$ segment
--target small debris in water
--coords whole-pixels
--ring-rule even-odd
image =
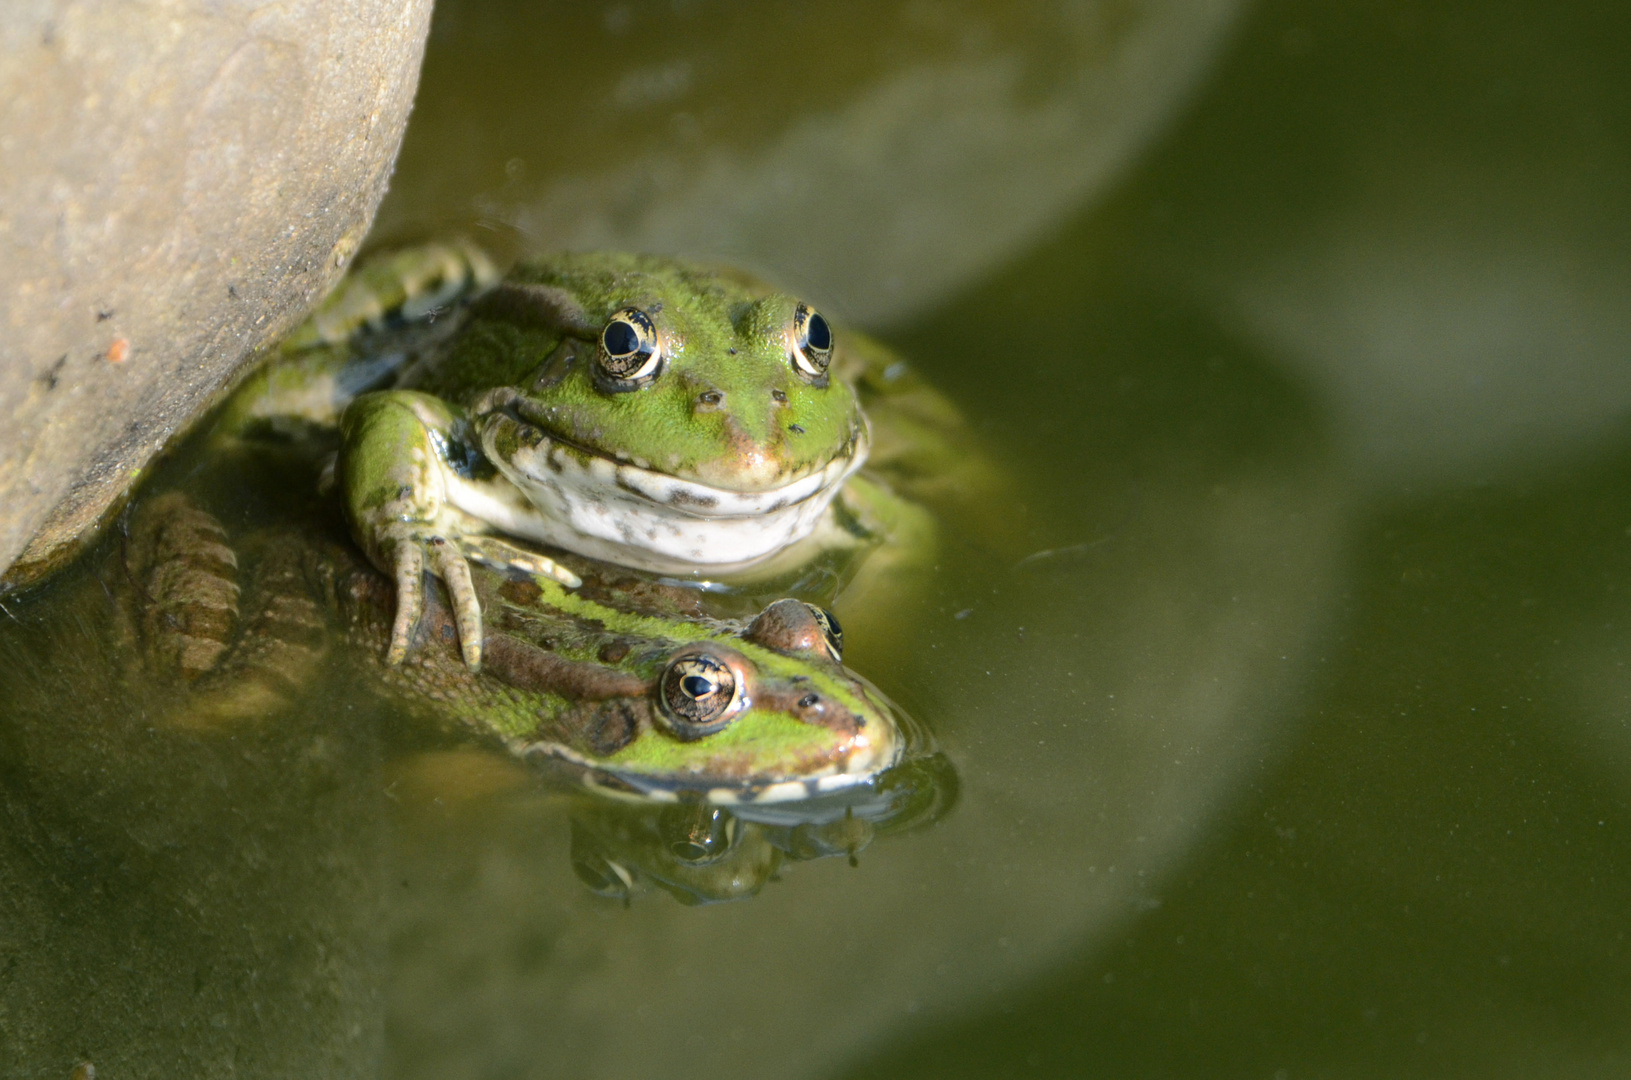
[[[1106,536],[1092,541],[1056,548],[1040,550],[1024,557],[1016,563],[1014,569],[1022,569],[1053,560],[1064,561],[1077,559],[1090,553],[1096,548],[1109,542],[1113,537]]]

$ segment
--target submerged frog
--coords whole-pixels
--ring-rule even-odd
[[[260,715],[309,684],[334,643],[351,642],[367,654],[382,693],[443,725],[495,742],[519,758],[569,772],[593,788],[651,801],[699,800],[722,805],[803,800],[868,784],[903,758],[910,733],[881,695],[841,665],[842,635],[827,612],[791,598],[773,603],[746,625],[672,615],[649,604],[639,611],[573,595],[555,581],[479,570],[471,584],[489,613],[488,664],[477,674],[463,664],[449,611],[431,594],[408,662],[394,667],[379,662],[393,620],[391,586],[343,543],[313,538],[320,527],[280,527],[230,544],[220,522],[176,492],[148,500],[133,517],[117,578],[134,584],[121,609],[147,667],[186,685],[177,722],[203,724]]]
[[[874,580],[931,556],[935,526],[918,500],[951,491],[973,501],[994,484],[984,460],[971,451],[956,410],[882,347],[855,334],[842,337],[813,306],[739,274],[664,258],[608,254],[563,255],[523,262],[495,285],[488,264],[436,247],[426,272],[409,255],[366,266],[330,299],[274,365],[246,387],[228,414],[240,421],[293,413],[340,430],[337,479],[353,534],[375,564],[397,583],[397,610],[386,655],[395,664],[406,655],[424,603],[425,570],[447,582],[465,661],[473,671],[483,662],[482,618],[467,559],[505,563],[511,547],[488,540],[494,533],[665,575],[730,579],[786,573],[834,552],[866,551]],[[407,319],[413,288],[380,285],[416,271],[421,288],[444,301],[464,289],[477,297],[410,348],[358,356],[342,347],[358,326]],[[576,575],[545,557],[516,556],[517,563],[572,586]],[[370,379],[386,388],[356,394]]]

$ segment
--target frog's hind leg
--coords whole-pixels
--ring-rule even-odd
[[[378,331],[425,319],[496,282],[500,272],[487,252],[468,240],[456,239],[381,251],[363,259],[288,338],[284,349],[301,349],[323,344],[334,345],[345,343],[364,330]]]
[[[327,623],[308,580],[299,547],[276,538],[244,546],[245,560],[252,568],[244,587],[239,555],[219,521],[176,491],[145,502],[133,517],[124,560],[135,594],[132,622],[137,628],[147,673],[177,687],[168,721],[174,727],[217,729],[264,717],[296,700],[327,651]]]
[[[498,267],[481,248],[465,240],[454,240],[383,251],[364,258],[290,335],[258,365],[233,394],[211,428],[212,441],[225,445],[272,436],[282,440],[332,433],[346,405],[360,394],[386,384],[457,325],[457,318],[444,317],[498,280]]]
[[[307,575],[306,551],[297,539],[283,533],[252,539],[246,546],[246,560],[253,566],[243,597],[241,630],[235,646],[200,688],[210,695],[215,715],[246,718],[262,715],[300,699],[328,653],[330,632],[327,612]]]
[[[136,624],[149,666],[159,673],[190,682],[216,667],[234,639],[239,621],[238,559],[217,519],[196,507],[180,492],[171,492],[145,502],[132,521],[125,548],[125,567],[137,594]]]

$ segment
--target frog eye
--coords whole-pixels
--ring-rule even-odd
[[[695,739],[718,731],[728,724],[741,707],[743,681],[723,658],[707,652],[694,652],[675,657],[662,674],[658,692],[661,714],[668,727],[682,739]]]
[[[835,662],[842,662],[843,633],[836,617],[823,608],[785,597],[769,605],[742,633],[744,639],[784,654],[819,658],[825,656]]]
[[[801,301],[795,308],[792,331],[791,360],[796,371],[807,381],[825,386],[833,347],[833,335],[830,325],[823,316]]]
[[[661,371],[663,360],[659,339],[653,322],[642,310],[630,307],[617,311],[602,330],[597,365],[598,380],[604,388],[613,392],[625,392],[641,388],[654,380]]]
[[[806,604],[812,616],[821,628],[827,645],[835,661],[842,662],[843,630],[837,618],[830,610],[814,605]]]

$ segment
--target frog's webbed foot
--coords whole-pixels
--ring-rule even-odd
[[[480,605],[465,557],[454,544],[441,536],[401,538],[395,542],[391,558],[396,587],[397,605],[385,662],[398,666],[405,659],[414,633],[424,612],[424,572],[427,566],[446,583],[450,597],[463,660],[470,671],[479,672],[481,665],[484,638]]]

